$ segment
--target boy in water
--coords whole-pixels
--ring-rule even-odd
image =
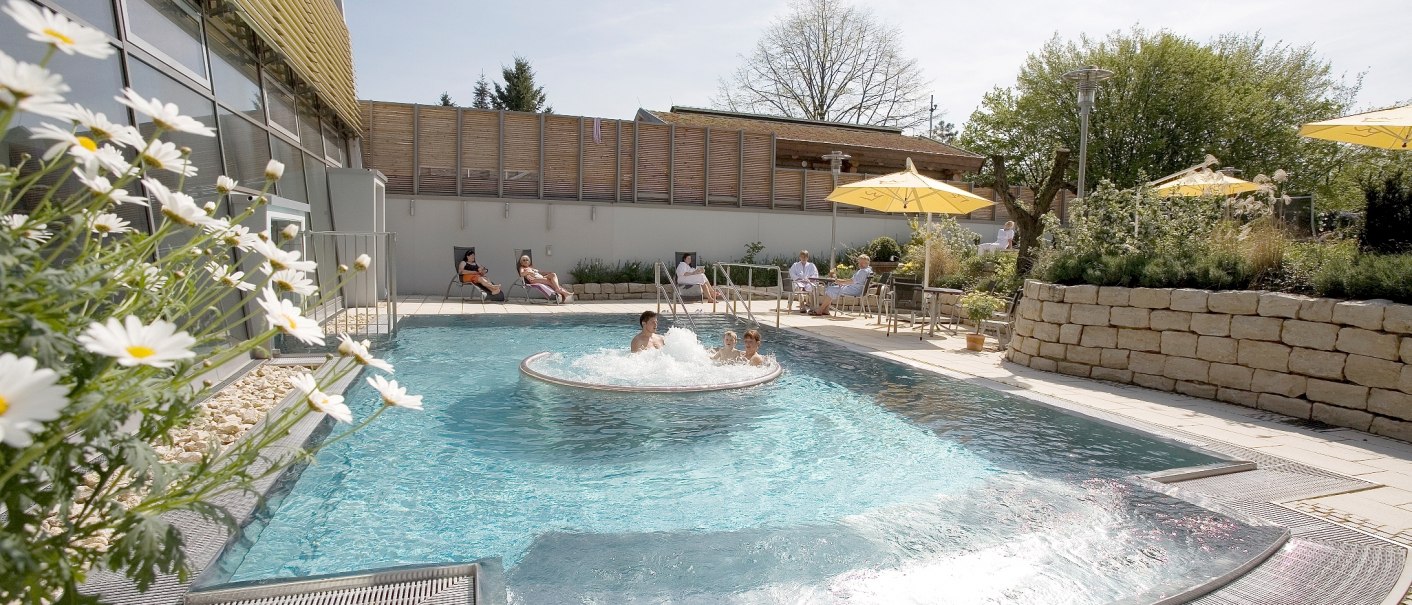
[[[649,349],[661,349],[664,345],[664,338],[656,332],[658,321],[658,314],[649,310],[642,313],[639,320],[641,328],[640,333],[634,336],[631,342],[631,352],[635,353],[641,351]]]
[[[737,337],[734,331],[728,330],[723,334],[723,346],[716,350],[712,358],[713,361],[720,362],[728,362],[737,360],[742,358],[742,353],[736,349]]]
[[[754,329],[750,329],[744,333],[744,343],[745,349],[740,358],[747,360],[751,365],[760,366],[765,363],[765,358],[758,353],[761,343],[761,336],[758,330]]]

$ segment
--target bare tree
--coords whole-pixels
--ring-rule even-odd
[[[750,57],[734,74],[721,80],[715,104],[725,109],[809,119],[910,128],[925,124],[927,117],[925,82],[916,61],[902,56],[899,45],[900,33],[896,27],[878,22],[870,12],[850,5],[841,0],[796,0],[790,13],[769,26]]]

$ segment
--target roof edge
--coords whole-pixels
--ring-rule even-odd
[[[903,129],[898,127],[882,126],[807,119],[790,117],[703,108],[673,105],[669,113],[688,113],[723,116],[757,120],[842,128],[880,132],[890,134],[903,134]]]

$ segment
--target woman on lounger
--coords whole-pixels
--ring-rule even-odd
[[[563,288],[560,284],[556,273],[550,272],[541,272],[532,266],[532,259],[527,255],[520,256],[518,271],[527,284],[542,284],[550,287],[560,296],[561,302],[570,302],[572,298],[572,292]]]
[[[717,302],[716,293],[705,274],[705,268],[692,268],[692,262],[693,258],[691,254],[685,254],[676,269],[677,283],[680,287],[696,285],[701,286],[703,294],[703,301],[709,303]]]
[[[457,267],[463,283],[473,283],[491,295],[499,294],[501,287],[493,283],[486,277],[488,269],[477,264],[474,251],[469,249]]]

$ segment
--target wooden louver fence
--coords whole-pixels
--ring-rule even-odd
[[[574,200],[829,212],[833,205],[825,199],[834,185],[829,171],[776,167],[774,135],[571,116],[364,101],[360,103],[365,126],[364,165],[379,170],[388,178],[388,194]],[[1002,205],[972,213],[970,219],[1002,221],[1007,217]],[[995,191],[952,182],[981,196],[995,200]],[[862,180],[865,175],[841,174],[839,184]],[[1019,197],[1033,199],[1032,191],[1017,188]],[[1062,216],[1067,196],[1058,203]]]

